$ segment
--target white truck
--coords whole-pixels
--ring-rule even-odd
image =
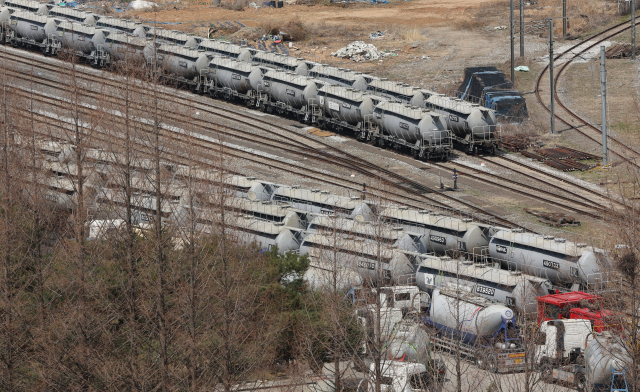
[[[556,381],[570,385],[579,391],[584,391],[586,386],[584,351],[587,344],[593,337],[590,320],[570,319],[544,321],[541,325],[536,345],[535,362],[539,365],[542,380],[548,383]]]

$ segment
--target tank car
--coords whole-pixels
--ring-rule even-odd
[[[156,62],[157,66],[162,67],[170,74],[188,81],[197,79],[205,75],[210,59],[206,53],[175,45],[161,44],[157,47],[155,43],[150,43],[144,50],[144,55],[146,63],[151,63]]]
[[[303,277],[311,289],[316,290],[321,290],[326,288],[331,289],[335,288],[340,291],[346,291],[352,287],[357,287],[362,286],[363,280],[359,273],[354,269],[338,266],[333,263],[325,262],[310,258],[309,266]]]
[[[253,56],[253,61],[266,65],[271,66],[281,71],[294,73],[303,76],[307,76],[309,69],[306,63],[301,59],[281,54],[271,52],[259,51]]]
[[[319,106],[322,110],[323,116],[318,119],[318,123],[319,127],[324,128],[340,129],[346,127],[355,132],[359,138],[365,137],[365,130],[364,121],[371,121],[374,108],[373,100],[367,95],[359,91],[355,91],[350,88],[328,85],[320,88],[317,95],[317,101]]]
[[[57,26],[56,39],[61,42],[62,47],[68,49],[72,50],[76,53],[82,53],[92,60],[95,64],[104,65],[108,64],[108,53],[104,52],[105,43],[105,39],[108,32],[96,28],[92,26],[65,21],[60,21]]]
[[[104,49],[110,56],[113,61],[128,61],[134,63],[138,63],[142,64],[144,61],[144,49],[150,43],[145,39],[137,36],[122,32],[112,32],[106,36],[105,41]]]
[[[601,334],[595,334],[593,339],[588,342],[584,354],[586,383],[589,391],[594,391],[603,392],[612,390],[612,369],[617,372],[622,372],[625,368],[630,369],[633,365],[633,361],[629,354],[630,347],[624,347],[621,339],[617,339],[609,332],[605,332]]]
[[[277,225],[297,230],[306,230],[308,226],[308,222],[307,211],[298,210],[272,203],[268,201],[252,200],[244,198],[229,197],[225,199],[225,205],[231,210],[239,211],[246,215],[252,215],[256,218],[261,220],[270,221]]]
[[[409,149],[414,157],[422,159],[447,158],[452,148],[451,133],[447,130],[445,120],[441,115],[422,109],[415,108],[399,103],[385,101],[376,105],[374,109],[373,120],[377,125],[379,130],[378,134],[370,136],[381,146],[389,144],[398,149],[402,148]]]
[[[39,46],[44,53],[55,54],[60,48],[60,44],[56,40],[56,20],[48,17],[30,12],[17,10],[10,15],[9,26],[11,32],[6,38],[14,45]]]
[[[349,87],[359,91],[367,91],[368,83],[364,74],[347,69],[333,67],[322,65],[316,65],[310,69],[308,76],[324,81],[333,85],[336,85],[344,87]],[[376,79],[378,78],[372,77],[372,78]]]
[[[514,323],[514,314],[512,310],[505,306],[486,299],[463,290],[452,290],[434,289],[429,312],[429,320],[441,335],[458,337],[463,342],[469,345],[474,345],[478,339],[491,340],[505,323]]]
[[[0,2],[0,6],[22,11],[31,12],[36,14],[45,16],[49,14],[49,7],[44,3],[39,1],[31,0],[4,0]]]
[[[249,63],[234,60],[229,58],[219,57],[213,57],[208,65],[208,76],[211,80],[209,92],[212,96],[219,95],[223,95],[228,99],[238,94],[248,97],[252,91],[252,85],[257,85],[262,79],[262,71],[257,67]],[[251,104],[251,100],[247,100],[247,104]]]
[[[130,34],[137,36],[141,38],[146,38],[146,30],[150,27],[142,25],[140,22],[133,22],[128,20],[124,20],[115,18],[105,17],[100,17],[96,22],[96,27],[110,31],[115,32],[122,32]]]
[[[66,20],[72,22],[81,23],[92,26],[95,26],[97,17],[94,14],[78,10],[72,8],[62,7],[55,6],[50,10],[48,16],[56,18]]]
[[[368,83],[368,89],[369,93],[383,97],[387,100],[410,105],[415,107],[422,108],[424,107],[424,95],[416,88],[406,84],[384,80],[373,80]]]
[[[474,294],[500,302],[523,313],[535,313],[537,309],[536,297],[548,294],[552,284],[546,279],[524,274],[518,271],[508,271],[490,267],[484,264],[475,264],[471,261],[456,260],[446,256],[441,257],[422,255],[419,259],[416,275],[416,283],[421,290],[431,294],[434,289],[450,287],[465,289]]]
[[[377,225],[367,221],[359,221],[343,217],[333,215],[329,216],[318,215],[313,218],[309,224],[307,231],[311,233],[319,232],[324,234],[331,233],[339,233],[385,244],[387,246],[396,243],[402,236],[401,229],[387,225]]]
[[[477,255],[483,255],[495,230],[492,226],[475,222],[471,219],[450,217],[424,210],[416,210],[403,207],[390,207],[380,212],[381,218],[390,223],[402,226],[407,231],[423,234],[421,241],[429,251],[443,256],[449,251],[457,251]]]
[[[276,110],[282,113],[287,110],[306,112],[309,104],[314,102],[317,98],[318,88],[316,83],[313,79],[298,75],[279,71],[269,70],[262,76],[262,81],[258,83],[256,90],[260,96],[261,105],[264,110],[271,111],[275,105]]]
[[[496,116],[493,110],[456,98],[449,97],[426,90],[420,90],[424,98],[424,107],[430,108],[437,112],[447,116],[447,120],[448,128],[453,131],[457,141],[467,146],[468,151],[472,151],[475,147],[479,147],[490,153],[494,152],[496,139]]]
[[[199,44],[203,38],[177,31],[158,28],[152,28],[147,29],[146,38],[159,43],[164,44],[180,46],[193,50],[197,49]]]
[[[408,282],[414,272],[414,266],[402,251],[390,249],[372,242],[344,238],[337,236],[315,233],[306,236],[300,245],[299,255],[306,255],[322,261],[334,262],[345,268],[355,269],[366,280],[370,280],[376,283],[381,279],[386,283],[404,284]]]
[[[198,50],[203,50],[210,53],[231,58],[243,62],[252,62],[252,55],[248,47],[236,45],[225,41],[220,41],[208,39],[203,39],[198,46]]]
[[[271,201],[289,204],[295,208],[312,212],[317,214],[346,216],[358,221],[367,221],[371,219],[371,207],[356,196],[347,197],[335,195],[325,191],[321,191],[317,189],[308,190],[295,187],[281,186],[274,190]]]
[[[556,285],[572,286],[577,289],[581,284],[589,284],[600,283],[607,280],[607,272],[611,264],[610,260],[601,249],[589,247],[584,244],[569,242],[564,239],[528,233],[524,233],[520,230],[500,230],[493,235],[489,244],[489,255],[496,261],[501,263],[504,268],[515,270],[516,269],[534,275],[546,278]]]

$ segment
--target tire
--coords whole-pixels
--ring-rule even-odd
[[[586,388],[586,379],[584,374],[580,372],[579,372],[575,374],[574,381],[574,388],[579,392],[584,392]]]
[[[545,383],[553,383],[553,372],[551,364],[548,360],[541,362],[540,372],[541,378]]]

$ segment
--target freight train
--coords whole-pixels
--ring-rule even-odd
[[[447,159],[455,142],[467,151],[482,150],[487,153],[493,153],[499,140],[494,112],[478,105],[407,85],[388,81],[348,70],[338,69],[291,56],[262,51],[222,41],[210,40],[180,32],[145,26],[139,23],[58,7],[49,8],[42,3],[26,0],[5,0],[0,10],[1,40],[14,46],[35,48],[48,55],[56,55],[60,52],[71,53],[96,67],[106,67],[126,61],[161,69],[167,79],[189,87],[194,92],[243,103],[249,107],[293,117],[304,123],[352,135],[359,140],[408,152],[417,159]]]

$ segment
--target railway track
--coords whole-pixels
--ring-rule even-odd
[[[557,92],[558,80],[567,66],[582,54],[588,50],[608,39],[627,31],[631,28],[631,22],[627,21],[611,27],[573,46],[566,51],[554,57],[554,61],[567,60],[560,68],[554,79],[555,80],[553,93],[561,113],[555,113],[555,118],[566,126],[576,131],[585,137],[598,145],[602,146],[602,134],[601,130],[574,112],[565,105],[560,98]],[[640,166],[630,158],[640,157],[640,153],[614,137],[609,135],[608,137],[620,151],[616,151],[610,148],[611,153],[635,167],[640,169]],[[536,83],[535,92],[537,100],[546,111],[550,113],[550,109],[543,99],[540,88],[545,73],[548,81],[548,72],[549,66],[547,65],[538,76]],[[581,124],[577,126],[570,123],[571,119],[576,120]],[[576,53],[572,52],[582,46],[585,46]],[[595,42],[587,46],[588,42],[594,40]],[[583,130],[579,128],[586,128],[588,131]],[[640,26],[640,21],[635,24]],[[623,155],[622,150],[623,152],[629,155]]]
[[[378,166],[358,157],[343,151],[331,145],[316,140],[308,136],[300,134],[280,126],[274,126],[285,132],[301,137],[306,140],[323,146],[323,150],[313,149],[320,159],[333,163],[339,162],[343,166],[352,170],[357,168],[360,172],[373,178],[380,178],[391,186],[419,197],[427,201],[441,205],[446,208],[441,201],[425,196],[425,193],[432,193],[436,191],[420,183]],[[471,204],[446,194],[438,194],[443,198],[490,217],[497,221],[512,227],[521,227],[521,226]],[[37,68],[50,69],[54,66],[44,61],[13,53],[9,54],[5,49],[4,55],[18,58],[17,62],[28,61],[30,66],[33,66],[34,61],[38,63]],[[192,98],[186,98],[173,93],[170,98],[179,99],[191,104],[198,105],[201,110],[210,111],[204,104]],[[238,122],[237,115],[245,116],[244,114],[233,112],[234,117],[229,119]],[[102,77],[100,83],[110,83],[111,79]],[[79,76],[88,78],[89,72],[80,72]],[[259,120],[251,118],[252,120],[267,124],[266,120]],[[250,123],[245,121],[246,125],[256,126]],[[328,150],[337,154],[327,154]],[[210,113],[215,116],[219,116],[219,113]],[[488,221],[485,217],[478,220]],[[275,125],[269,123],[270,128]],[[77,67],[78,70],[85,67]],[[35,77],[41,80],[45,78]],[[452,210],[456,214],[458,211]]]

